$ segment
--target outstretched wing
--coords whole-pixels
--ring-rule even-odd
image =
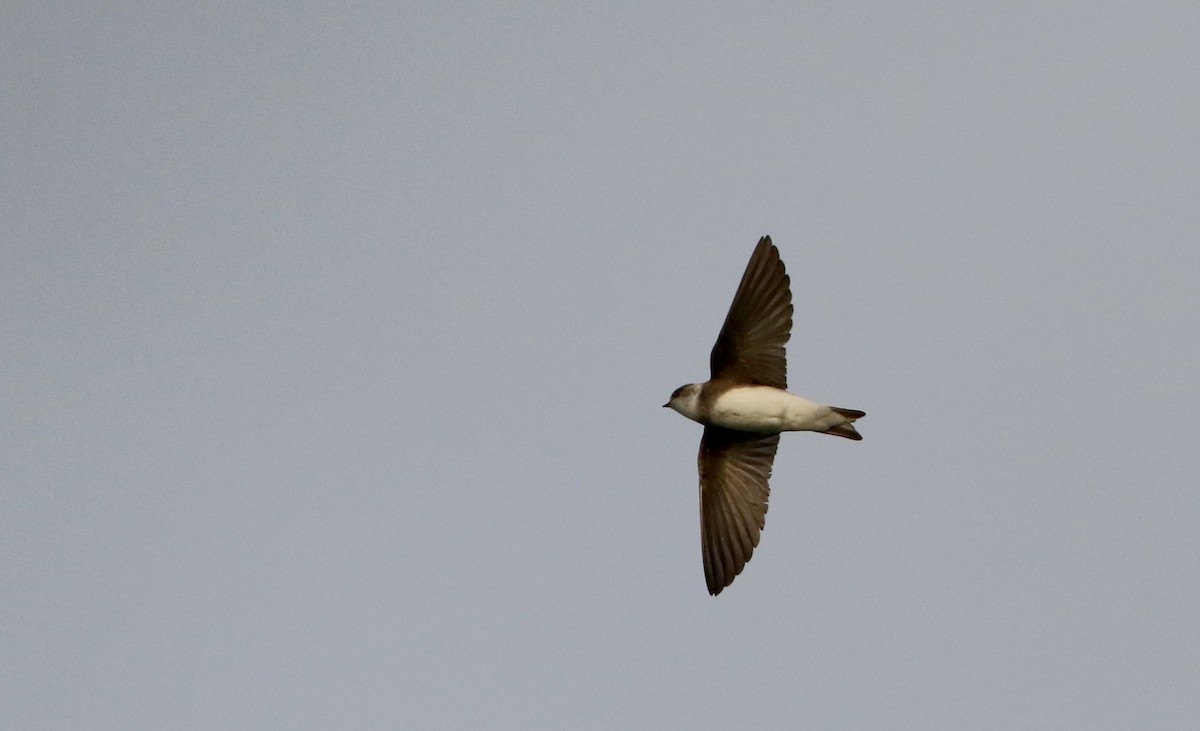
[[[787,389],[786,358],[784,346],[790,337],[793,309],[788,277],[777,249],[767,235],[760,240],[748,264],[710,357],[711,378],[735,380],[739,382]]]
[[[705,426],[698,456],[703,564],[709,594],[716,595],[732,582],[750,559],[765,524],[769,493],[768,483],[779,440],[779,434],[766,435],[730,430],[713,426]]]

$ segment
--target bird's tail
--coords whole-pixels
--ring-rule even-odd
[[[846,419],[844,423],[831,427],[822,433],[830,434],[854,440],[861,440],[862,436],[854,429],[853,422],[866,415],[864,411],[834,407],[830,407],[832,411]]]

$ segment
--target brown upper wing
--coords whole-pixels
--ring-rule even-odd
[[[709,594],[716,595],[732,582],[750,559],[765,524],[769,492],[768,482],[779,439],[779,434],[765,435],[729,430],[713,426],[705,426],[698,458],[699,467],[703,565]]]
[[[711,379],[733,379],[739,382],[786,389],[786,359],[784,347],[790,336],[793,310],[789,285],[790,281],[776,248],[768,235],[760,240],[748,264],[710,358]]]

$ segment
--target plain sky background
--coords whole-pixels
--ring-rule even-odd
[[[0,12],[0,484],[1,488],[0,727],[15,729],[304,729],[489,728],[1190,729],[1200,717],[1200,72],[1200,4],[1184,3],[110,3],[8,2]],[[707,378],[707,356],[754,243],[772,234],[792,277],[796,314],[789,356],[792,391],[866,413],[860,443],[809,434],[785,435],[776,463],[767,526],[752,563],[718,599],[707,596],[701,566],[695,455],[701,428],[660,407],[677,385]]]

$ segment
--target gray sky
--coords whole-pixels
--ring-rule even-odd
[[[0,727],[25,729],[632,728],[1189,728],[1200,715],[1200,391],[1200,248],[1200,11],[1194,3],[800,4],[705,5],[376,3],[357,6],[11,2],[0,14],[0,326],[1,628]],[[701,428],[660,407],[675,386],[707,378],[707,356],[755,241],[772,234],[791,273],[797,310],[789,358],[792,391],[866,413],[861,444],[810,434],[784,435],[762,544],[744,574],[716,600],[704,591],[694,461]]]

